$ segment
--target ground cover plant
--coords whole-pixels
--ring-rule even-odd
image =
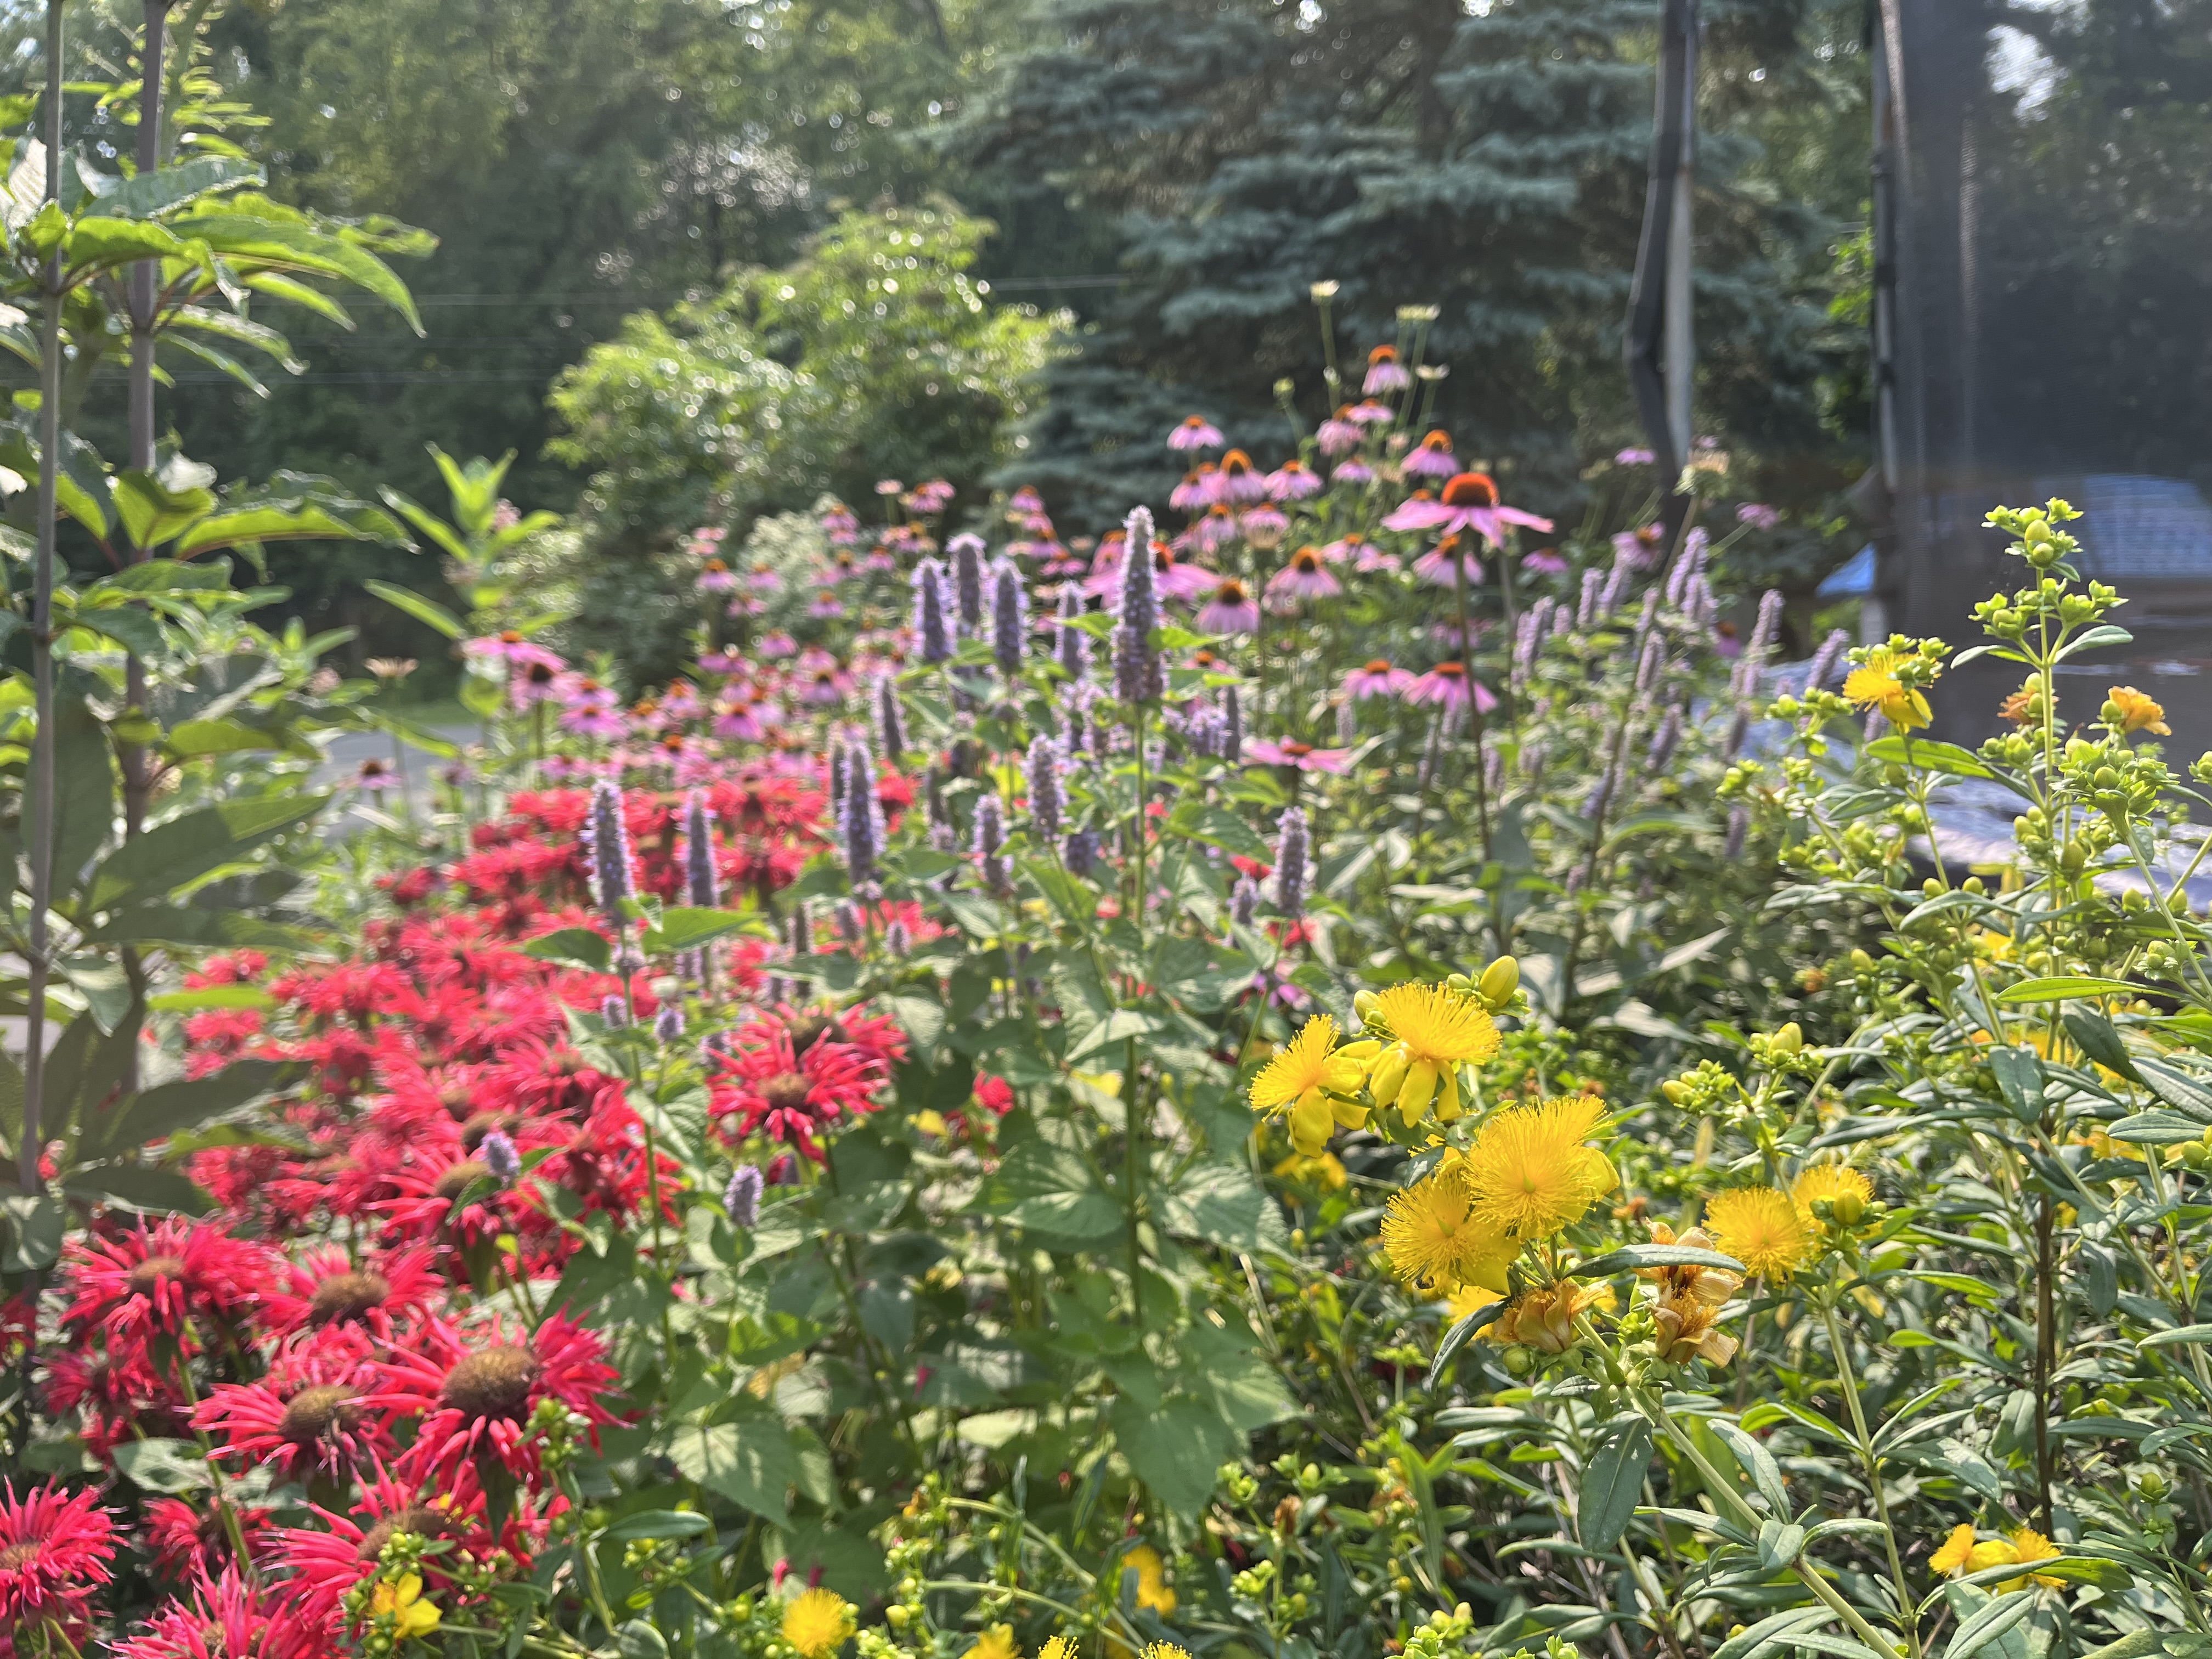
[[[1972,751],[1926,737],[1949,646],[1790,637],[1782,602],[1729,580],[1773,526],[1710,445],[1674,480],[1632,451],[1595,462],[1582,523],[1524,511],[1430,418],[1425,312],[1285,400],[1298,453],[1268,468],[1200,416],[1160,434],[1188,476],[1096,544],[1062,538],[1033,491],[969,502],[931,480],[688,542],[696,625],[678,673],[633,683],[537,579],[539,526],[502,507],[501,465],[439,456],[447,512],[298,480],[234,501],[183,465],[114,469],[63,440],[62,341],[142,263],[206,310],[257,291],[311,305],[342,280],[404,301],[380,258],[405,238],[226,201],[244,177],[187,162],[52,198],[11,234],[18,297],[40,311],[43,396],[16,430],[25,545],[9,544],[10,999],[29,1043],[0,1092],[15,1183],[1,1198],[0,1641],[26,1656],[744,1655],[754,1659],[1498,1654],[2185,1658],[2206,1647],[2211,1322],[2202,1281],[2212,1125],[2212,986],[2188,892],[2206,844],[2186,821],[2212,765],[2167,766],[2158,704],[2126,685],[2077,710],[2064,668],[2124,637],[2120,595],[2078,576],[2064,502],[1993,513],[2027,576],[1981,610],[1986,650],[2021,667],[2005,734]],[[454,641],[479,735],[423,777],[374,758],[328,803],[305,786],[332,730],[404,726],[380,687],[326,667],[327,641],[257,629],[218,549],[337,532],[432,548],[465,615],[395,586],[382,597]],[[1962,871],[1931,836],[1931,804],[1962,777],[2019,794],[2019,858]],[[55,507],[118,555],[97,579],[59,567]]]

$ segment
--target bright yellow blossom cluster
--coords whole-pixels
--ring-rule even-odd
[[[2061,1552],[2051,1540],[2030,1527],[2021,1527],[1996,1540],[1978,1540],[1974,1527],[1964,1523],[1954,1528],[1943,1545],[1929,1557],[1929,1570],[1940,1574],[1973,1573],[2003,1565],[2025,1565],[2060,1556]],[[2048,1587],[2062,1587],[2064,1581],[2054,1576],[2032,1574],[1998,1583],[2000,1592],[2023,1589],[2030,1581]]]
[[[781,1624],[782,1638],[805,1659],[827,1659],[854,1634],[856,1625],[855,1608],[835,1592],[817,1585],[797,1595],[786,1608]]]

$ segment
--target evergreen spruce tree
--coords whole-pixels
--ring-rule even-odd
[[[1453,0],[1374,0],[1331,11],[1256,0],[1042,0],[1039,39],[964,132],[976,162],[1059,187],[1073,205],[1118,220],[1127,283],[1095,313],[1083,355],[1056,368],[1017,471],[1073,522],[1106,523],[1133,499],[1162,499],[1176,471],[1160,440],[1173,420],[1197,410],[1265,459],[1287,451],[1294,431],[1276,408],[1275,383],[1292,380],[1304,428],[1327,412],[1312,284],[1334,281],[1339,356],[1352,391],[1369,347],[1401,341],[1400,307],[1436,306],[1426,356],[1450,366],[1435,409],[1462,456],[1493,461],[1517,498],[1557,507],[1572,500],[1581,451],[1634,436],[1619,349],[1652,138],[1651,0],[1498,0],[1477,15]],[[1841,229],[1831,204],[1788,203],[1754,172],[1760,149],[1741,115],[1759,110],[1753,60],[1786,64],[1800,47],[1797,9],[1724,4],[1711,24],[1706,70],[1732,128],[1705,141],[1699,203],[1699,328],[1706,350],[1703,402],[1765,441],[1801,448],[1836,447],[1818,421],[1822,311],[1805,302]]]

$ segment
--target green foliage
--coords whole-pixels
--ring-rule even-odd
[[[850,500],[867,500],[877,480],[945,477],[964,488],[1015,453],[1007,426],[1029,410],[1034,378],[1054,352],[1056,323],[1025,307],[995,305],[969,272],[992,227],[942,204],[847,213],[787,268],[741,273],[712,300],[628,319],[620,340],[597,348],[556,385],[550,402],[568,428],[552,453],[590,471],[582,558],[641,604],[660,604],[671,619],[690,605],[661,560],[678,533],[705,523],[745,527],[757,515],[807,505],[825,485]],[[668,622],[639,639],[635,615],[595,618],[588,600],[576,631],[581,645],[618,652],[641,681],[662,680],[673,667]]]

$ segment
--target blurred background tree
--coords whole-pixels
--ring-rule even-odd
[[[1039,483],[1066,530],[1095,529],[1173,481],[1159,435],[1194,407],[1265,456],[1292,437],[1273,383],[1286,375],[1309,425],[1323,412],[1310,283],[1340,283],[1336,313],[1348,355],[1395,335],[1397,308],[1438,307],[1431,356],[1449,361],[1438,416],[1467,455],[1508,471],[1509,488],[1534,505],[1571,508],[1587,489],[1579,464],[1634,437],[1618,360],[1649,143],[1655,8],[1650,0],[234,0],[189,13],[219,93],[240,106],[236,137],[268,168],[271,194],[337,215],[380,210],[438,239],[404,273],[421,300],[426,334],[369,316],[294,331],[305,369],[256,397],[210,374],[180,372],[162,407],[185,453],[245,475],[300,469],[434,495],[427,448],[518,457],[507,488],[524,508],[582,507],[577,544],[619,562],[689,527],[719,483],[738,516],[812,497],[819,461],[846,490],[866,467]],[[1867,191],[1862,0],[1707,0],[1699,210],[1701,418],[1790,506],[1814,507],[1861,463],[1863,333],[1847,311]],[[600,360],[547,396],[597,345],[633,360],[756,337],[754,365],[718,364],[714,398],[764,408],[794,352],[817,364],[793,382],[823,395],[817,349],[787,323],[763,324],[761,289],[744,273],[781,270],[849,214],[942,199],[994,228],[961,243],[986,311],[1067,308],[1078,351],[1048,357],[1037,396],[994,382],[1003,433],[982,441],[972,412],[915,425],[902,379],[854,422],[870,441],[834,453],[811,413],[793,425],[817,435],[734,456],[681,444],[653,451],[613,430],[626,414]],[[276,562],[317,623],[368,630],[360,650],[437,655],[438,643],[360,592],[363,578],[440,586],[429,562],[359,547],[293,550]],[[89,0],[76,38],[110,70],[127,58],[129,0]],[[946,444],[891,461],[876,429],[904,427]],[[1809,532],[1800,563],[1810,572],[1838,544]]]

